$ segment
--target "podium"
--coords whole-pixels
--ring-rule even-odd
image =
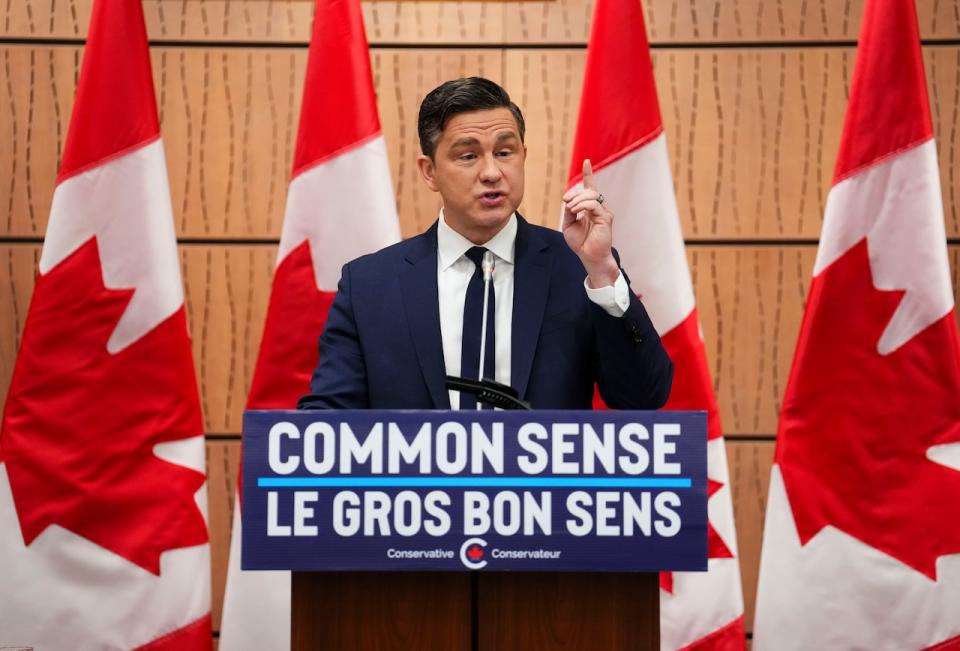
[[[372,411],[288,412],[247,412],[244,429],[243,570],[292,569],[292,649],[391,649],[491,651],[659,649],[659,571],[707,570],[706,416],[704,412],[454,412]]]
[[[657,573],[359,573],[295,572],[293,576],[292,650],[322,649],[353,650],[479,650],[514,651],[597,650],[624,651],[655,650],[659,648],[659,579]]]

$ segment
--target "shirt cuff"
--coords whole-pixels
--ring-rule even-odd
[[[618,318],[623,316],[629,307],[629,288],[621,271],[613,285],[594,289],[589,286],[588,278],[584,278],[584,285],[588,298],[612,316]]]

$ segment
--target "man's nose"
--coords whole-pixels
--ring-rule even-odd
[[[481,170],[481,181],[485,183],[491,183],[499,181],[502,177],[502,172],[499,166],[498,161],[495,156],[492,155],[484,157],[484,163]]]

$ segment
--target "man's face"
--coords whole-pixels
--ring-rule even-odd
[[[425,156],[418,158],[418,165],[428,186],[442,196],[446,223],[475,244],[483,244],[493,237],[507,222],[522,200],[524,188],[524,167],[526,150],[520,139],[518,124],[508,108],[503,107],[458,114],[449,119],[436,146],[433,160]]]

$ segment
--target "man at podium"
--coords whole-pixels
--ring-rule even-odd
[[[417,162],[425,184],[440,195],[443,205],[436,222],[424,233],[346,264],[319,345],[319,362],[311,381],[310,393],[299,400],[300,409],[476,409],[476,397],[447,390],[446,375],[491,380],[510,386],[536,409],[591,409],[595,383],[608,407],[626,409],[653,409],[664,405],[671,388],[673,367],[641,302],[632,293],[612,247],[613,215],[594,183],[588,160],[584,164],[584,188],[564,194],[563,233],[527,223],[516,211],[524,193],[525,127],[522,113],[503,88],[488,79],[473,77],[446,82],[427,94],[421,105],[417,124],[422,153]]]

